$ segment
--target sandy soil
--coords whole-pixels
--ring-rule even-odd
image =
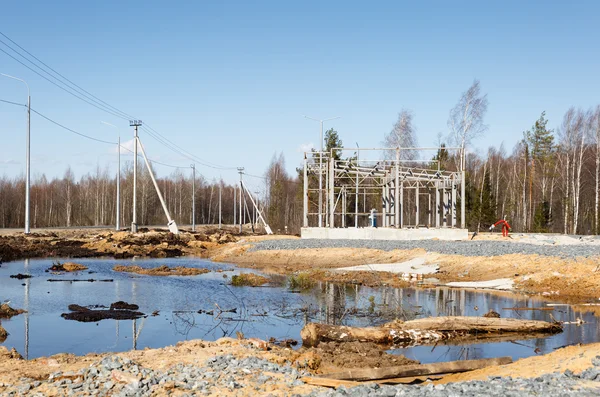
[[[216,261],[229,262],[267,272],[282,274],[289,274],[297,272],[308,272],[316,277],[323,275],[322,279],[336,280],[343,273],[329,271],[335,268],[368,264],[402,262],[417,258],[423,258],[427,264],[439,264],[439,272],[433,276],[443,283],[458,281],[485,281],[506,278],[512,279],[516,290],[528,293],[552,297],[571,302],[596,301],[600,298],[600,258],[586,258],[568,259],[548,256],[513,254],[494,257],[450,255],[428,253],[421,249],[384,251],[372,249],[356,248],[304,249],[299,250],[249,251],[251,239],[210,249],[207,256]],[[405,282],[396,275],[378,271],[377,276],[379,283],[402,286]],[[369,284],[368,280],[373,278],[373,272],[351,272],[350,278],[361,284]],[[498,238],[487,235],[487,239]]]
[[[600,354],[600,343],[571,346],[559,349],[549,354],[540,356],[534,356],[522,359],[508,365],[488,367],[483,369],[460,374],[448,375],[436,383],[445,383],[470,380],[485,380],[490,376],[506,376],[526,378],[533,378],[547,373],[558,372],[563,372],[568,369],[572,370],[575,374],[579,374],[586,369],[592,367],[591,360]]]

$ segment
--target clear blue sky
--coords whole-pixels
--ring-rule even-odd
[[[0,18],[0,30],[60,73],[108,103],[143,120],[176,143],[204,160],[226,166],[245,166],[249,173],[262,175],[274,153],[283,152],[290,172],[301,162],[300,146],[319,143],[319,124],[302,118],[303,113],[316,118],[342,117],[325,125],[337,129],[346,146],[378,146],[403,107],[414,111],[420,145],[433,145],[439,132],[447,134],[448,111],[476,77],[489,97],[488,133],[473,144],[483,152],[487,146],[504,144],[508,152],[545,109],[552,127],[556,127],[569,106],[591,107],[599,103],[600,56],[598,51],[600,3],[592,1],[414,2],[308,2],[96,1],[23,1],[3,2]],[[68,95],[0,52],[0,72],[24,78],[31,86],[33,108],[71,128],[101,139],[116,140],[117,131],[99,122],[105,121],[119,126],[124,141],[133,134],[126,121],[104,113]],[[78,176],[94,170],[97,165],[115,167],[114,149],[67,133],[34,115],[32,129],[32,174],[62,175],[69,163]],[[25,110],[0,103],[0,174],[17,175],[24,171]],[[150,157],[167,163],[188,166],[191,162],[141,134]],[[22,84],[0,76],[0,99],[25,103],[26,93]],[[197,167],[208,178],[223,176],[226,181],[235,181],[237,173]],[[161,176],[173,169],[156,167]]]

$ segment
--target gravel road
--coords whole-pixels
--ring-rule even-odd
[[[600,245],[584,244],[574,245],[546,245],[501,241],[449,241],[427,240],[401,241],[379,240],[332,240],[310,239],[283,239],[281,240],[267,240],[256,243],[249,251],[270,250],[292,250],[316,248],[367,248],[388,251],[397,249],[402,250],[421,249],[442,254],[469,256],[499,256],[509,254],[535,254],[545,256],[553,256],[565,258],[588,257],[600,255]]]

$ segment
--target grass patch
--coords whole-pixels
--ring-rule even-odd
[[[231,286],[250,286],[254,287],[263,285],[271,281],[266,277],[262,276],[251,273],[240,273],[242,274],[231,276]]]
[[[313,287],[315,283],[314,279],[313,279],[309,273],[304,272],[289,276],[288,280],[289,288],[292,289],[299,290],[297,289],[304,290],[309,289]]]

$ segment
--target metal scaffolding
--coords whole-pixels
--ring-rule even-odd
[[[459,156],[465,156],[461,148],[431,148],[359,149],[333,148],[328,152],[308,152],[304,154],[303,227],[360,227],[370,226],[369,217],[374,209],[377,214],[378,226],[386,228],[456,228],[459,218],[461,230],[465,227],[465,170],[451,171],[441,170],[439,160],[425,160],[405,159],[407,152],[441,150],[457,152]],[[384,160],[360,160],[359,151],[382,151]],[[349,150],[355,151],[357,155],[353,158],[345,159],[338,159],[335,154]],[[320,210],[324,205],[319,205],[319,197],[324,197],[325,211]],[[318,179],[325,179],[325,185],[320,189]],[[457,213],[457,204],[460,198],[460,219]],[[322,166],[315,160],[323,157]]]

